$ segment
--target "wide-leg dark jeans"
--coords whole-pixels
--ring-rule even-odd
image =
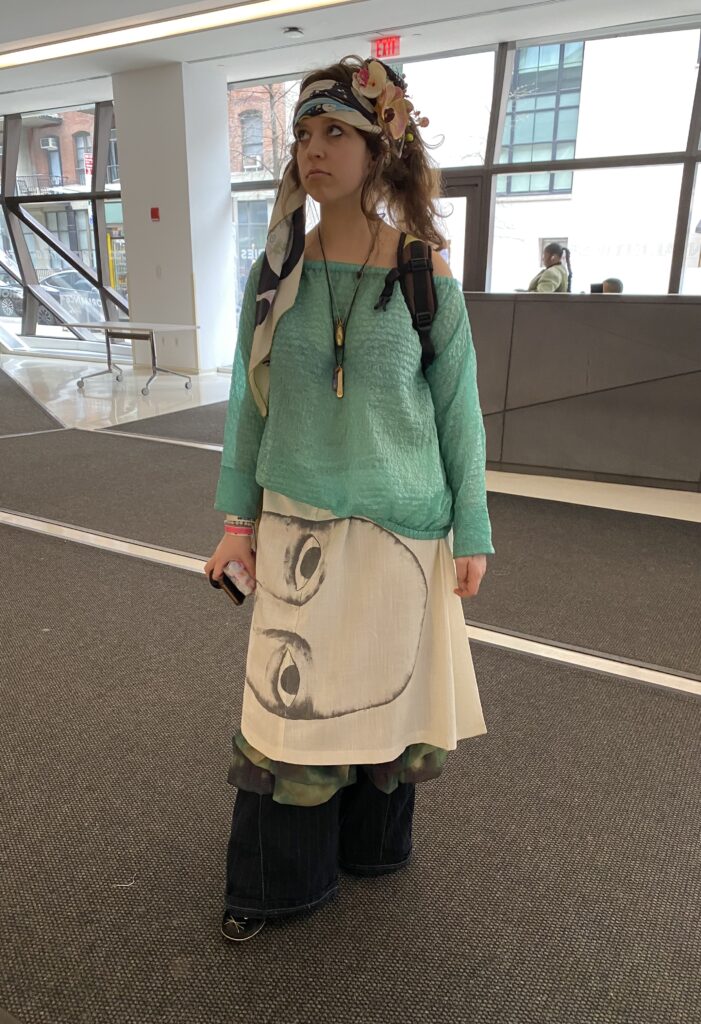
[[[413,784],[402,784],[390,795],[377,789],[362,769],[358,768],[356,783],[339,791],[326,803],[312,807],[278,804],[271,797],[240,790],[237,794],[227,855],[226,907],[238,916],[271,918],[314,909],[332,897],[338,889],[338,868],[359,875],[378,875],[398,870],[407,864],[411,854],[415,788]]]

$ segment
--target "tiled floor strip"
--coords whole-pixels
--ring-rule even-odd
[[[134,438],[140,440],[145,440],[168,444],[172,444],[220,452],[222,451],[222,445],[210,443],[194,442],[165,437],[161,437],[145,434],[140,434],[132,433],[120,430],[116,431],[105,429],[101,429],[98,433],[123,438]],[[87,429],[85,428],[76,428],[79,429]]]

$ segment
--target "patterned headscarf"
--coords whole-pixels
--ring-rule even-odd
[[[307,196],[303,188],[293,180],[294,160],[290,160],[284,172],[272,212],[256,298],[255,326],[248,375],[253,397],[262,415],[267,416],[269,389],[269,366],[273,335],[278,321],[295,303],[303,266],[305,242],[305,209]],[[385,130],[379,121],[380,104],[360,93],[356,74],[352,87],[333,80],[316,81],[303,90],[296,105],[293,122],[295,126],[303,117],[330,116],[359,130],[373,134],[381,134]],[[370,67],[380,62],[370,62]]]

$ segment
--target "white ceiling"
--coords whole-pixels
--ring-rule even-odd
[[[401,34],[402,57],[417,57],[492,45],[505,40],[523,40],[645,26],[701,26],[699,0],[436,0],[432,5],[420,0],[356,0],[341,7],[194,34],[0,71],[0,115],[111,98],[111,73],[171,62],[209,62],[225,68],[229,81],[245,81],[264,77],[292,75],[352,52],[368,55],[371,38],[384,34]],[[215,0],[179,5],[158,5],[158,0],[120,0],[120,21],[114,20],[114,0],[64,0],[60,3],[42,2],[41,24],[37,24],[37,3],[17,3],[0,18],[0,50],[11,50],[33,44],[230,5],[232,0]],[[305,30],[301,43],[283,36],[283,27],[293,24]]]

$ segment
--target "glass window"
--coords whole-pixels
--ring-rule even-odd
[[[62,165],[60,147],[60,140],[58,136],[44,135],[39,140],[40,147],[44,152],[47,168],[47,173],[50,187],[57,188],[63,185]]]
[[[574,151],[574,141],[577,138],[578,110],[575,108],[560,109],[558,115],[556,137],[558,141],[567,140],[573,140],[573,144],[572,148]]]
[[[564,92],[559,98],[559,103],[560,109],[571,107],[578,107],[580,102],[580,92],[575,91],[573,92]]]
[[[442,219],[439,222],[439,226],[447,241],[446,247],[440,253],[449,265],[453,275],[462,286],[464,270],[465,238],[467,207],[467,199],[463,197],[440,198],[437,205]]]
[[[416,108],[429,118],[429,126],[421,131],[423,138],[432,149],[432,157],[442,168],[484,164],[492,98],[494,71],[494,52],[487,52],[433,60],[408,62],[400,67],[407,79],[408,95]]]
[[[554,111],[536,113],[535,118],[533,136],[534,142],[544,142],[552,140],[553,136],[555,117]]]
[[[22,115],[22,127],[17,174],[17,184],[16,191],[18,195],[39,194],[50,192],[82,191],[86,184],[86,174],[91,173],[91,142],[94,130],[94,106],[89,106],[50,111],[39,111]]]
[[[484,165],[492,97],[494,72],[494,52],[490,52],[392,65],[400,73],[406,73],[409,98],[420,112],[429,118],[430,125],[421,131],[439,167]],[[232,182],[253,177],[278,179],[287,161],[292,140],[292,116],[299,93],[300,80],[240,88],[231,86],[229,91],[230,159]],[[244,116],[248,112],[259,112],[262,124],[262,145],[258,142],[257,129],[251,128],[252,142],[248,142],[247,127]],[[257,155],[262,148],[262,167],[256,167]],[[464,99],[467,94],[471,98],[468,105]]]
[[[539,68],[557,69],[560,62],[560,47],[556,44],[551,44],[540,47],[539,64]]]
[[[24,299],[24,290],[21,282],[6,270],[0,267],[0,320],[4,321],[21,319],[23,313]],[[15,324],[11,326],[3,322],[3,326],[17,329],[19,325]]]
[[[7,265],[16,268],[16,263],[11,240],[7,228],[4,209],[0,205],[0,259]]]
[[[253,264],[265,247],[269,217],[272,211],[275,195],[273,190],[266,189],[261,191],[232,193],[232,206],[235,246],[236,276],[236,313],[237,321],[243,298],[245,286]]]
[[[685,254],[681,287],[681,293],[688,295],[701,295],[701,164],[697,164],[694,191],[692,201],[691,213]]]
[[[261,111],[249,110],[242,113],[239,118],[240,124],[242,159],[242,171],[263,169],[263,116]]]
[[[654,152],[681,151],[686,148],[691,110],[698,72],[700,31],[694,30],[619,37],[587,42],[583,70],[577,141],[577,157],[610,156]]]
[[[535,113],[525,113],[514,120],[512,139],[512,145],[515,146],[527,142],[531,142],[533,138],[535,119]]]
[[[232,185],[237,181],[255,179],[279,179],[289,158],[289,150],[292,139],[292,116],[299,93],[299,79],[283,82],[269,83],[243,88],[229,87],[230,163]]]
[[[92,228],[92,209],[89,201],[72,201],[74,202],[34,203],[23,208],[26,212],[44,226],[59,241],[85,264],[95,269],[96,265],[93,233]]]
[[[74,134],[75,159],[76,173],[78,183],[82,185],[88,184],[88,177],[92,175],[92,145],[90,135],[86,132],[81,131]]]
[[[584,55],[584,43],[573,43],[523,47],[516,50],[510,96],[498,160],[502,163],[529,162],[539,160],[564,159],[565,155],[559,144],[569,142],[568,152],[574,155],[578,124],[580,88]],[[571,177],[540,173],[533,175],[499,176],[498,194],[520,195],[536,192],[566,192],[571,185]],[[529,154],[522,147],[527,141],[535,144]]]
[[[114,126],[111,130],[108,146],[108,154],[106,180],[107,185],[119,185],[120,179],[117,137],[117,130]]]
[[[681,165],[665,166],[586,170],[571,172],[548,171],[541,181],[540,175],[512,175],[513,179],[525,178],[522,189],[534,193],[543,180],[566,174],[570,192],[556,201],[549,195],[539,202],[535,195],[526,204],[503,193],[497,196],[491,271],[491,290],[498,292],[525,290],[540,268],[542,238],[567,238],[572,252],[573,291],[588,293],[591,285],[611,276],[623,280],[626,293],[667,294],[681,183]]]
[[[79,321],[105,319],[98,290],[95,286],[72,267],[50,246],[23,224],[23,231],[40,286],[66,310],[66,319]],[[39,322],[56,322],[52,316],[48,321],[44,319]]]
[[[564,52],[564,65],[567,67],[577,66],[582,64],[584,49],[584,43],[580,41],[565,43]]]
[[[107,232],[107,252],[110,286],[128,300],[126,242],[124,232],[122,201],[105,201],[105,213]]]

